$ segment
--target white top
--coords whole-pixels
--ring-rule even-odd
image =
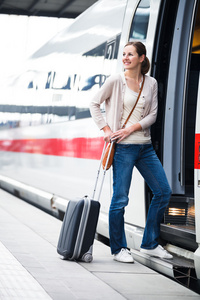
[[[94,96],[90,104],[90,109],[91,115],[97,126],[101,129],[107,125],[110,127],[113,132],[118,131],[121,127],[121,121],[123,113],[123,107],[124,97],[126,86],[126,81],[124,77],[121,73],[117,73],[107,78],[105,82]],[[145,75],[145,80],[142,92],[141,94],[145,101],[143,117],[142,116],[139,123],[144,131],[145,136],[150,136],[150,126],[155,123],[157,115],[157,108],[158,104],[157,97],[157,81],[152,77]],[[105,102],[106,113],[105,118],[101,111],[100,105]]]
[[[138,94],[129,88],[126,83],[126,86],[124,98],[123,113],[121,121],[121,128],[129,114],[136,102]],[[145,105],[145,101],[144,96],[140,96],[139,100],[125,127],[128,127],[139,122],[143,117]],[[119,143],[126,144],[147,144],[151,143],[151,139],[150,135],[145,137],[144,130],[140,130],[140,131],[133,132],[133,133]]]

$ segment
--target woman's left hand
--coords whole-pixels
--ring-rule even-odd
[[[121,129],[117,131],[111,135],[111,139],[112,141],[116,141],[118,143],[124,139],[124,138],[128,137],[131,133],[132,132],[129,127],[127,128]]]

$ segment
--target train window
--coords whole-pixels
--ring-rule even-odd
[[[150,12],[150,0],[141,0],[136,10],[132,23],[130,32],[129,41],[136,40],[134,39],[141,40],[145,40],[146,38],[149,20]]]

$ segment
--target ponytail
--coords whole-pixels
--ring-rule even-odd
[[[142,63],[141,68],[141,72],[143,76],[144,74],[145,76],[146,72],[147,74],[150,68],[150,64],[149,60],[147,56],[145,56],[144,61]]]

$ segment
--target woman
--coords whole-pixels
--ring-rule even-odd
[[[121,262],[134,262],[130,252],[127,248],[124,226],[124,210],[129,200],[128,196],[132,175],[134,165],[139,171],[152,191],[154,195],[149,208],[146,224],[140,251],[151,256],[169,259],[174,258],[169,253],[158,244],[158,240],[160,232],[160,226],[165,210],[170,198],[171,192],[164,170],[151,144],[150,127],[156,120],[157,112],[157,83],[155,79],[146,75],[150,67],[150,63],[146,55],[146,47],[140,42],[129,42],[124,48],[122,61],[125,69],[123,73],[110,76],[93,99],[90,106],[91,114],[95,122],[99,128],[104,131],[104,140],[107,142],[116,141],[115,152],[113,164],[113,193],[109,213],[109,228],[111,252],[114,256],[114,259]],[[144,85],[139,100],[124,129],[121,129],[128,115],[135,103],[143,81]],[[106,121],[102,116],[100,110],[100,105],[105,101],[106,108]]]

